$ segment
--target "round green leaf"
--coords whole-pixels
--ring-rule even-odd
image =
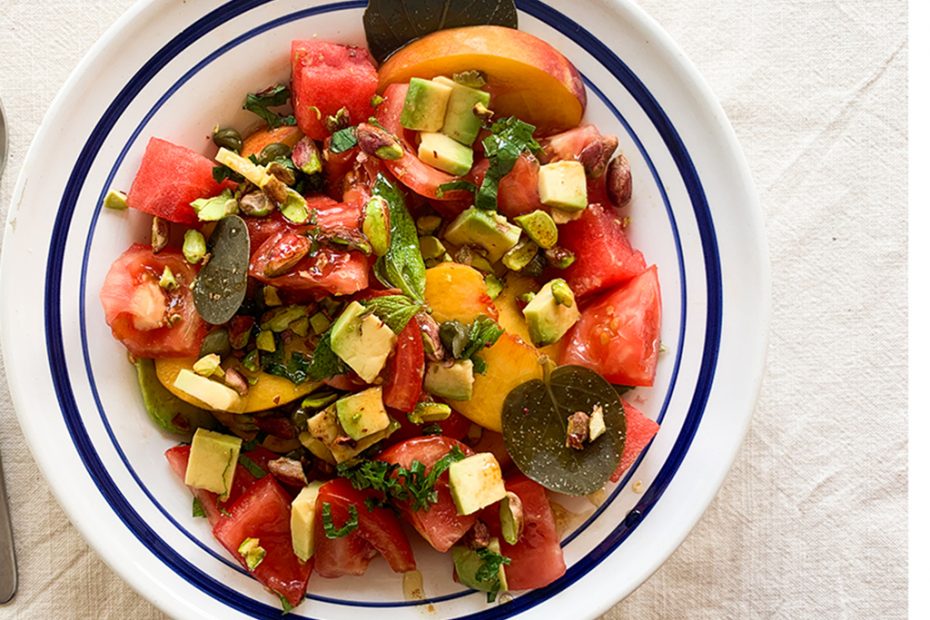
[[[245,298],[248,278],[248,268],[250,252],[250,242],[246,224],[239,216],[231,215],[219,220],[208,242],[209,262],[202,268],[195,281],[192,291],[197,311],[206,322],[216,325],[225,323],[233,317]]]
[[[548,384],[539,380],[533,380],[519,385],[508,394],[503,407],[503,436],[507,450],[520,470],[526,475],[550,490],[570,495],[587,495],[601,488],[616,468],[624,447],[626,431],[625,417],[620,399],[611,384],[594,371],[578,366],[563,366],[554,370],[548,377]],[[578,410],[591,414],[595,406],[601,406],[607,431],[592,442],[586,442],[581,451],[566,446],[567,418]]]

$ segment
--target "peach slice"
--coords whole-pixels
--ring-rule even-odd
[[[519,337],[528,343],[530,340],[528,327],[522,311],[522,307],[518,302],[518,297],[524,293],[537,291],[540,287],[533,279],[526,276],[511,273],[506,277],[504,289],[494,302],[499,314],[498,322],[506,331]],[[558,360],[561,341],[538,349],[539,353],[547,355],[551,360]]]
[[[275,143],[280,143],[292,147],[298,142],[303,135],[301,131],[295,126],[284,126],[273,129],[265,127],[254,132],[243,140],[243,146],[240,154],[244,157],[248,157],[253,154],[257,156],[266,146]]]
[[[413,42],[392,55],[379,69],[379,93],[392,83],[408,82],[412,77],[430,78],[470,70],[480,70],[486,74],[492,98],[491,105],[498,118],[512,115],[536,126],[539,133],[545,135],[575,127],[580,123],[586,104],[586,92],[580,74],[568,59],[548,43],[529,33],[500,26],[475,26],[438,31]]]
[[[465,324],[471,323],[478,315],[483,314],[497,319],[497,311],[487,292],[487,288],[482,274],[471,267],[453,262],[445,262],[426,270],[426,285],[425,298],[432,311],[432,317],[438,322],[457,320]]]

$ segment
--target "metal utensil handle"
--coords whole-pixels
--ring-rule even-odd
[[[10,601],[16,593],[18,581],[14,543],[2,466],[0,461],[0,604]]]

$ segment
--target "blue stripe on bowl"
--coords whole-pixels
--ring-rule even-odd
[[[201,19],[173,39],[142,67],[107,109],[82,150],[65,190],[53,232],[46,278],[46,327],[50,365],[57,394],[69,430],[84,464],[98,488],[124,523],[152,552],[181,576],[206,593],[223,601],[241,612],[258,617],[281,615],[278,610],[239,594],[198,570],[165,545],[129,505],[105,470],[88,437],[74,399],[64,357],[59,308],[63,252],[76,201],[83,185],[83,180],[111,127],[126,105],[164,64],[196,40],[222,23],[269,0],[228,3]],[[557,28],[593,54],[608,70],[624,84],[643,107],[670,149],[690,195],[698,223],[705,258],[709,300],[704,356],[697,388],[683,428],[669,457],[652,486],[644,495],[634,511],[644,517],[661,495],[684,456],[696,430],[710,389],[719,344],[722,297],[719,262],[712,222],[703,189],[687,151],[664,112],[646,88],[612,52],[575,22],[536,0],[518,1],[520,9]],[[614,530],[598,547],[569,569],[564,577],[547,588],[523,595],[505,607],[475,614],[468,617],[488,617],[500,614],[511,615],[532,607],[566,587],[591,570],[634,530],[638,521],[629,519]],[[300,11],[300,17],[332,11],[362,8],[365,1],[337,3]],[[288,20],[287,16],[264,25],[264,31]],[[224,51],[242,41],[237,39],[219,49]]]

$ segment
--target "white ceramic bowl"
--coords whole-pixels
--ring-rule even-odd
[[[365,1],[245,0],[227,3],[147,1],[134,6],[94,47],[59,94],[31,148],[16,189],[5,233],[2,261],[2,338],[10,385],[22,428],[48,481],[73,522],[102,557],[140,592],[174,617],[280,616],[276,599],[245,575],[213,540],[205,521],[190,517],[190,495],[168,469],[162,452],[174,442],[148,422],[124,349],[108,333],[97,294],[109,264],[133,241],[146,239],[147,218],[137,213],[101,212],[101,200],[109,186],[128,188],[150,135],[208,152],[210,129],[218,122],[242,126],[251,121],[240,105],[243,93],[289,77],[288,52],[291,39],[314,37],[364,45],[361,17]],[[377,560],[364,578],[311,579],[309,599],[294,612],[304,617],[347,618],[375,611],[418,619],[427,604],[441,617],[592,617],[631,592],[671,554],[706,508],[728,470],[747,427],[762,374],[769,310],[768,264],[760,212],[745,163],[722,110],[695,71],[662,30],[633,4],[596,0],[552,3],[518,0],[520,27],[552,43],[572,60],[585,76],[589,97],[587,119],[620,138],[635,175],[631,239],[659,269],[664,301],[663,354],[654,389],[637,390],[636,402],[663,426],[650,447],[603,504],[562,540],[569,572],[554,584],[497,607],[452,582],[448,558],[417,549],[430,600],[420,604],[405,601],[399,579]],[[578,500],[571,507],[581,513],[587,504]]]

